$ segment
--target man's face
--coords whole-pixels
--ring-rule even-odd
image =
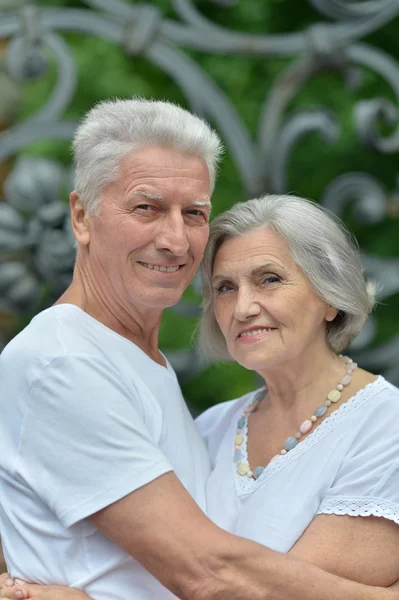
[[[122,162],[119,178],[106,189],[100,207],[100,214],[96,216],[88,215],[89,236],[88,249],[91,270],[106,299],[119,309],[128,311],[132,307],[137,310],[164,309],[177,303],[190,283],[200,264],[209,235],[210,193],[209,173],[205,162],[199,157],[179,151],[161,147],[146,147],[127,155]]]

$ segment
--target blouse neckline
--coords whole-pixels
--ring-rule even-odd
[[[367,384],[329,415],[302,441],[294,448],[286,454],[281,456],[277,459],[268,463],[261,474],[256,480],[248,477],[240,476],[237,472],[236,465],[232,459],[232,464],[235,486],[238,496],[242,496],[253,493],[261,483],[262,484],[275,474],[299,458],[322,439],[323,439],[343,421],[348,416],[365,404],[370,397],[369,392],[371,388],[376,388],[377,393],[386,382],[383,376],[379,375],[376,380]],[[242,462],[248,463],[248,419],[242,432],[243,440],[241,447],[242,455]],[[260,390],[257,390],[250,394],[245,404],[240,407],[240,412],[253,401],[255,394]],[[233,443],[231,447],[233,450]]]

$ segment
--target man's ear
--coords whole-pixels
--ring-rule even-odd
[[[80,198],[80,194],[74,190],[69,196],[71,220],[72,228],[76,241],[80,244],[85,246],[89,244],[90,238],[90,234],[87,213],[85,208]]]

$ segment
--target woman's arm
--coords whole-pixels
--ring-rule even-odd
[[[369,517],[322,514],[315,518],[291,550],[289,554],[299,559],[311,562],[324,570],[345,578],[369,585],[386,587],[399,580],[399,528],[397,524],[385,518],[369,516]]]

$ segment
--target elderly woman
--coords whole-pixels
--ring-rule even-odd
[[[371,586],[369,598],[382,598],[382,588],[390,586],[399,579],[399,462],[399,391],[385,380],[361,369],[349,358],[340,354],[359,332],[374,304],[373,289],[365,283],[356,246],[340,222],[314,203],[291,196],[268,196],[238,205],[214,219],[202,269],[204,288],[204,313],[201,325],[201,342],[207,352],[223,359],[234,359],[266,380],[264,387],[241,398],[212,407],[198,419],[198,426],[207,444],[213,467],[207,488],[208,516],[226,530],[274,549],[314,563],[326,571]],[[59,600],[71,600],[77,592],[66,588],[50,588]],[[41,585],[28,588],[31,594],[47,598]],[[14,588],[5,587],[2,592],[9,597],[18,597]],[[399,598],[398,586],[393,586],[391,598]],[[328,598],[328,590],[323,589],[320,597]]]
[[[232,358],[246,368],[257,372],[266,382],[262,388],[236,400],[214,406],[198,418],[198,426],[207,443],[213,467],[207,488],[208,515],[221,527],[284,553],[288,552],[350,579],[387,586],[399,578],[399,420],[399,390],[385,380],[359,368],[351,359],[340,354],[359,332],[374,304],[373,288],[365,282],[356,245],[339,220],[312,202],[292,196],[267,196],[237,205],[214,219],[202,267],[204,295],[201,329],[202,344],[208,353],[223,359]]]

